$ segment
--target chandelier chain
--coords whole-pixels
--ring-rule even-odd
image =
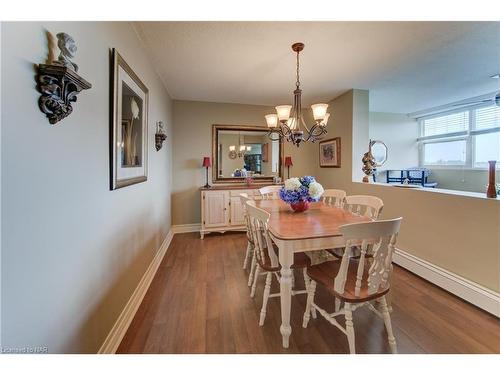
[[[296,87],[298,88],[300,87],[299,72],[299,53],[297,50],[296,63]]]

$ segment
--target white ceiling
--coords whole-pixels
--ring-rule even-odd
[[[300,41],[305,42],[305,49],[301,55],[301,87],[303,91],[303,104],[328,101],[352,88],[370,89],[370,109],[374,111],[408,113],[499,90],[500,81],[488,77],[500,72],[500,22],[137,22],[135,26],[168,91],[174,99],[219,102],[271,105],[290,103],[295,81],[295,56],[290,47],[293,42]]]

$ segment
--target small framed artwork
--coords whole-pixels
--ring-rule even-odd
[[[340,137],[333,138],[319,142],[319,159],[320,167],[326,167],[341,168],[341,141]]]
[[[112,85],[111,89],[112,95],[112,112],[110,130],[110,159],[111,181],[110,186],[111,190],[142,182],[147,180],[148,150],[147,143],[148,131],[148,89],[123,59],[117,51],[112,49]]]

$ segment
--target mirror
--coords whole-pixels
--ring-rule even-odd
[[[250,177],[259,182],[273,181],[274,177],[282,177],[282,158],[283,146],[282,142],[269,140],[267,128],[247,126],[225,125],[213,125],[212,144],[212,159],[214,163],[212,171],[214,183],[219,182],[244,182],[245,178]]]
[[[384,142],[377,140],[373,140],[375,141],[370,141],[370,150],[372,155],[375,162],[375,166],[378,167],[382,166],[386,161],[387,159],[387,147]]]

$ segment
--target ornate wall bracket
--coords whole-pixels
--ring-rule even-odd
[[[155,134],[155,145],[156,151],[158,151],[162,148],[163,144],[163,143],[167,138],[168,137],[164,134]]]
[[[52,64],[51,65],[43,64],[38,65],[37,88],[41,95],[38,102],[41,111],[46,114],[51,124],[55,124],[71,114],[73,110],[71,103],[77,101],[77,94],[84,90],[91,88],[93,86],[81,77],[73,70],[65,66]]]

